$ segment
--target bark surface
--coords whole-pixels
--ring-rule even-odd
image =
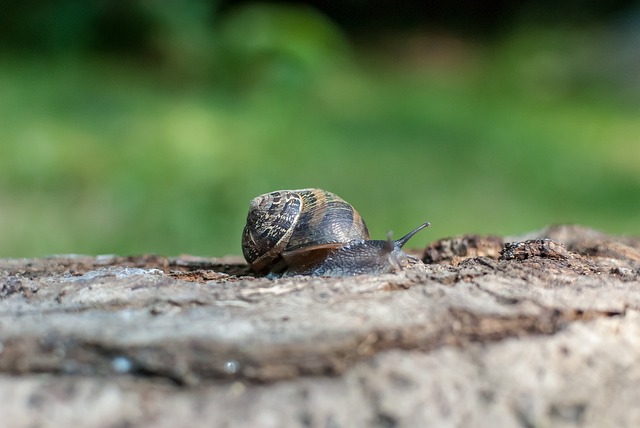
[[[9,427],[83,426],[100,427],[158,426],[343,427],[403,427],[426,426],[477,427],[577,427],[640,426],[640,238],[610,236],[578,226],[556,226],[521,237],[464,236],[433,242],[422,254],[425,264],[395,274],[341,278],[294,277],[275,280],[251,277],[240,258],[60,256],[38,259],[0,259],[0,414]]]

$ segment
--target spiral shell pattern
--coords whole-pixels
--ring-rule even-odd
[[[338,247],[351,242],[369,240],[369,232],[363,219],[353,207],[335,194],[319,189],[300,189],[275,191],[254,198],[251,202],[246,225],[243,231],[242,243],[243,253],[252,270],[258,273],[282,270],[277,264],[288,254]]]

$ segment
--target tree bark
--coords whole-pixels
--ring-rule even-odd
[[[465,236],[437,241],[420,253],[427,263],[395,274],[341,278],[295,277],[275,280],[251,277],[240,258],[73,256],[0,260],[0,416],[10,426],[81,426],[100,427],[153,426],[344,427],[485,426],[640,427],[640,238],[612,236],[576,226],[560,226],[519,237]]]

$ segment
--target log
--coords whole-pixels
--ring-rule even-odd
[[[221,258],[142,256],[131,257],[64,255],[40,259],[0,259],[0,415],[7,427],[81,426],[86,427],[178,426],[317,427],[412,427],[433,426],[486,427],[575,427],[640,426],[640,242],[640,238],[612,236],[579,226],[556,226],[518,237],[468,235],[440,240],[417,252],[426,262],[395,274],[341,278],[295,277],[272,280],[252,277],[240,257]]]

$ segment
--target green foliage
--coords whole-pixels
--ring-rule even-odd
[[[211,35],[183,36],[204,43],[190,52],[176,29],[176,55],[184,55],[184,73],[83,56],[51,60],[6,59],[0,62],[0,126],[3,131],[0,159],[0,256],[32,256],[56,253],[140,253],[220,255],[240,253],[239,242],[249,200],[260,193],[283,188],[321,187],[341,195],[361,212],[375,237],[383,238],[389,228],[399,235],[428,219],[434,226],[412,240],[413,247],[447,235],[473,232],[513,234],[559,222],[576,222],[619,233],[640,233],[640,165],[638,105],[620,102],[614,91],[604,96],[602,75],[585,73],[582,65],[596,62],[599,51],[574,34],[528,30],[490,48],[430,37],[373,52],[348,52],[346,41],[324,18],[308,11],[254,6],[228,14]],[[164,12],[180,29],[183,18],[168,10]],[[429,50],[425,44],[449,48]],[[201,56],[207,65],[199,70]]]
[[[235,85],[265,84],[271,82],[289,86],[307,83],[308,79],[327,71],[332,66],[346,59],[346,45],[341,33],[324,17],[312,9],[264,4],[250,4],[235,10],[224,17],[221,27],[217,34],[222,66],[226,68],[228,75],[234,78]]]

